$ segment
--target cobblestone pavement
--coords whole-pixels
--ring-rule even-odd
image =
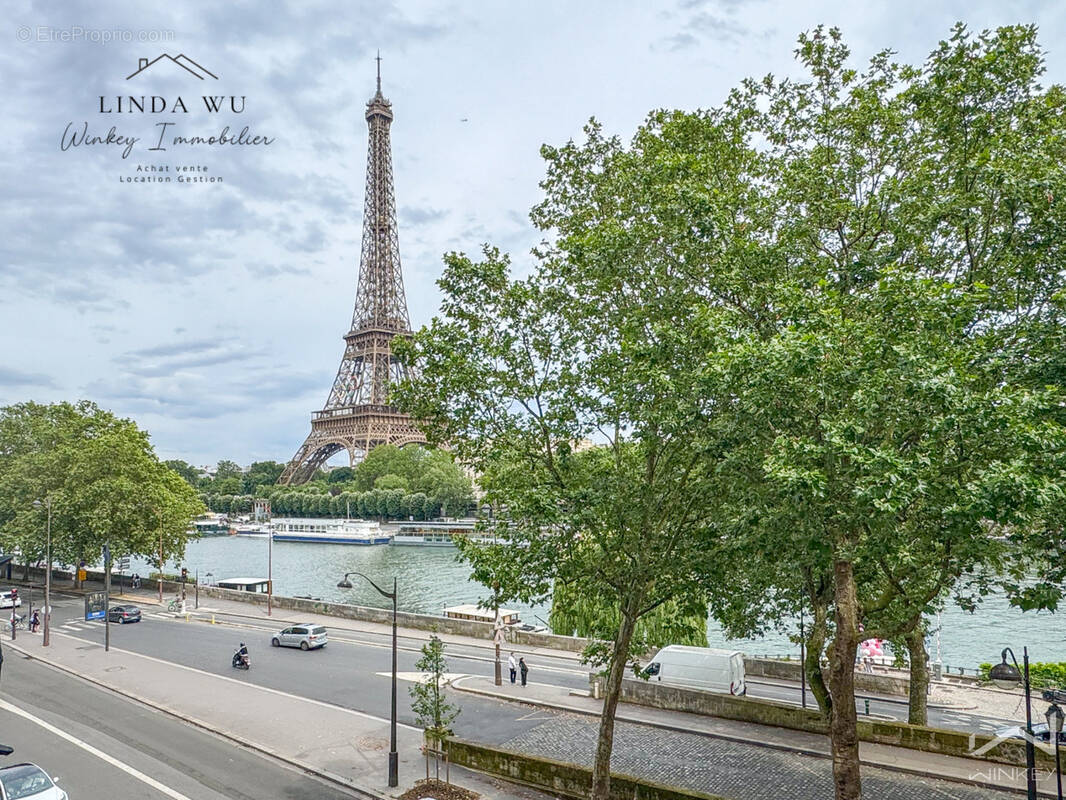
[[[775,750],[740,743],[628,723],[617,724],[611,771],[740,800],[764,800],[770,796],[795,800],[824,800],[833,796],[830,760]],[[571,763],[592,764],[597,728],[596,721],[583,716],[562,714],[500,745],[504,747]],[[1011,793],[867,767],[862,768],[864,795],[879,800],[1002,800],[1017,797]]]

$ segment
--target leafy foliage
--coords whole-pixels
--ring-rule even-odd
[[[444,677],[447,671],[443,642],[434,635],[421,648],[421,657],[415,664],[415,668],[426,675],[425,681],[415,682],[409,689],[412,700],[412,709],[416,716],[416,722],[424,728],[427,739],[439,743],[452,734],[451,725],[460,713],[460,709],[446,699],[443,687]]]
[[[0,411],[0,540],[6,552],[19,551],[28,563],[40,561],[45,551],[47,503],[52,507],[51,531],[53,559],[60,563],[96,562],[106,542],[114,553],[157,556],[161,546],[166,558],[183,554],[190,520],[203,510],[194,490],[177,473],[158,462],[146,435],[132,421],[118,418],[86,401],[75,404],[61,403],[46,406],[30,402],[7,407]]]

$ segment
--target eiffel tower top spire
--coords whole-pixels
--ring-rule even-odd
[[[391,122],[393,118],[391,107],[391,103],[383,96],[381,88],[381,73],[380,69],[381,59],[379,50],[376,60],[377,66],[377,75],[376,94],[368,101],[366,116],[367,122],[371,121],[372,116],[377,115],[384,116]],[[371,131],[371,143],[373,139],[373,131]]]

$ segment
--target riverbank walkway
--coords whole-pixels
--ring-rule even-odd
[[[21,634],[14,648],[253,748],[310,769],[373,797],[385,796],[388,722],[368,715],[115,648],[109,653],[53,628],[53,645],[45,651],[38,638]],[[763,797],[769,779],[778,796],[818,798],[831,795],[827,737],[814,734],[623,704],[619,708],[614,768],[619,772],[741,799]],[[904,799],[938,797],[993,800],[1024,791],[1024,770],[880,745],[863,744],[864,780],[874,796]],[[600,702],[560,686],[532,681],[529,686],[494,686],[490,677],[470,675],[455,680],[454,689],[558,712],[523,738],[489,744],[560,760],[590,762]],[[318,622],[334,629],[388,636],[388,625],[276,609],[269,618],[263,606],[202,596],[199,610],[189,609],[190,623],[209,621],[211,614],[283,625],[297,621]],[[547,796],[466,770],[453,770],[453,781],[491,798],[541,798]],[[425,774],[420,730],[400,726],[402,792]],[[577,654],[543,648],[521,648],[535,675],[538,655],[578,660]],[[144,589],[113,598],[113,602],[134,602],[151,613],[157,597]],[[441,633],[444,644],[492,649],[489,641]],[[1053,776],[1042,775],[1041,792],[1053,796]],[[403,637],[427,639],[428,631],[401,630]],[[316,719],[315,726],[292,726],[292,719]]]

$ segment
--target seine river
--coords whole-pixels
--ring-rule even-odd
[[[325,600],[386,608],[389,602],[363,581],[353,580],[353,589],[339,589],[336,585],[346,571],[360,571],[387,589],[394,576],[398,582],[400,610],[439,615],[445,606],[473,603],[488,596],[488,590],[469,579],[469,567],[455,561],[455,548],[415,546],[353,546],[307,543],[275,542],[273,546],[273,574],[275,594],[288,596],[307,595]],[[1011,646],[1020,659],[1023,645],[1028,645],[1032,661],[1066,661],[1066,621],[1062,614],[1024,613],[1012,608],[1000,597],[990,597],[974,615],[948,605],[941,617],[940,654],[945,665],[971,670],[981,662],[996,662],[1003,647]],[[204,538],[190,542],[182,565],[199,574],[203,584],[229,577],[267,577],[268,539],[242,536]],[[791,643],[786,634],[775,633],[756,640],[726,640],[716,622],[708,621],[708,635],[710,646],[731,646],[753,655],[798,655],[798,646]],[[515,602],[507,606],[521,612],[522,621],[544,624],[548,617],[547,606],[528,607]],[[135,559],[131,568],[144,576],[155,567]],[[929,636],[930,659],[937,659],[937,638]]]

